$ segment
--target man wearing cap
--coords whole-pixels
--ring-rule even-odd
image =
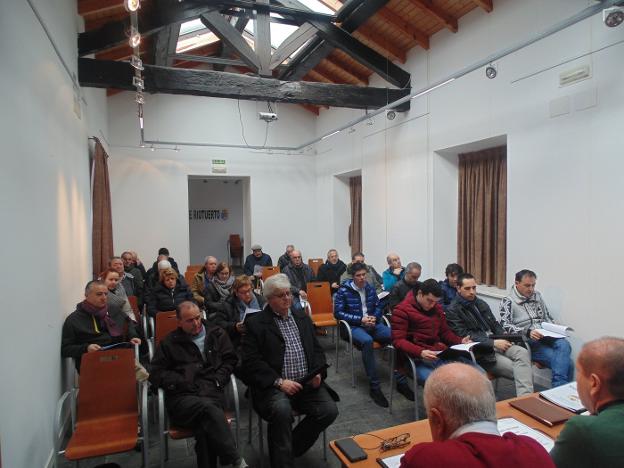
[[[254,271],[254,267],[257,265],[264,267],[265,266],[272,266],[272,261],[271,257],[267,254],[262,252],[262,246],[258,244],[254,244],[252,247],[252,254],[248,255],[245,262],[244,267],[244,273],[249,276],[253,275]]]

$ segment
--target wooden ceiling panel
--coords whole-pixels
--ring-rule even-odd
[[[348,55],[342,51],[338,49],[334,49],[334,51],[328,56],[333,60],[339,63],[346,68],[360,76],[364,76],[369,77],[374,73],[366,67],[362,65],[358,62],[354,60]]]
[[[368,82],[362,80],[358,77],[350,73],[339,65],[327,59],[323,59],[314,70],[328,77],[335,82],[365,86]]]

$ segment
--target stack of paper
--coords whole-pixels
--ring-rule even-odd
[[[585,412],[585,409],[579,397],[576,382],[572,382],[567,384],[540,392],[540,396],[545,399],[561,407],[577,413]]]
[[[499,431],[501,435],[507,432],[511,432],[517,435],[521,435],[529,437],[535,440],[543,446],[548,453],[554,446],[554,440],[545,434],[534,429],[513,418],[509,417],[510,418],[503,418],[498,420],[497,425]]]
[[[564,338],[569,336],[569,331],[575,331],[570,327],[551,323],[547,322],[542,322],[542,328],[535,330],[538,332],[547,337],[558,338]]]

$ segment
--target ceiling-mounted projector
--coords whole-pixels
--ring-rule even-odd
[[[268,123],[271,122],[278,120],[278,117],[276,113],[266,112],[259,112],[259,119],[264,121]]]

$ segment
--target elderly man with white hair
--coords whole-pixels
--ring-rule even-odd
[[[335,401],[338,397],[324,382],[326,375],[326,360],[324,352],[317,339],[313,323],[309,317],[302,311],[292,309],[291,285],[286,275],[280,273],[267,279],[264,285],[263,294],[268,303],[262,311],[256,313],[246,320],[246,331],[242,339],[242,373],[251,390],[253,406],[260,416],[268,422],[268,437],[271,466],[284,468],[295,467],[294,458],[302,455],[312,446],[319,436],[337,417],[338,411]],[[293,410],[306,416],[293,428]]]
[[[500,434],[497,428],[496,409],[496,401],[493,389],[485,375],[473,367],[465,364],[451,363],[440,367],[433,372],[425,383],[424,400],[433,442],[420,443],[408,450],[401,460],[401,468],[443,466],[468,468],[501,467],[513,468],[554,467],[553,463],[545,449],[537,442],[529,437],[508,433]]]
[[[392,252],[387,255],[386,261],[387,259],[388,268],[382,273],[383,285],[385,291],[391,291],[394,286],[398,281],[402,280],[405,274],[405,267],[402,266],[400,258],[396,253]]]

